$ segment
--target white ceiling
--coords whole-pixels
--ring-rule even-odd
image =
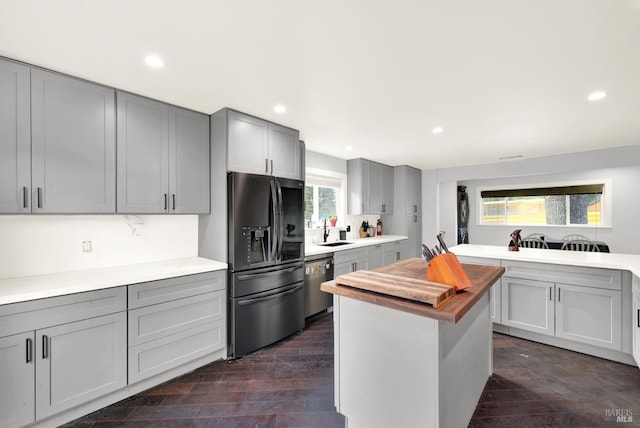
[[[342,158],[363,157],[393,165],[404,164],[427,168],[489,163],[508,156],[534,157],[640,143],[640,0],[322,0],[0,0],[0,55],[92,80],[210,114],[226,106],[299,129],[308,149]],[[151,52],[161,56],[167,65],[159,71],[145,66],[144,57]],[[593,90],[605,90],[609,97],[596,104],[585,100]],[[276,102],[285,104],[288,112],[279,115],[272,110]],[[436,125],[446,129],[442,135],[431,134]]]

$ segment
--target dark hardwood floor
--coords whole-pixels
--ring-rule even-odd
[[[235,362],[216,362],[65,425],[71,427],[338,427],[344,426],[344,418],[336,412],[333,403],[333,331],[331,314],[325,314],[311,321],[305,331]],[[565,427],[640,426],[640,369],[633,367],[499,334],[494,334],[494,374],[488,381],[471,422],[470,427]],[[616,422],[615,413],[632,417],[631,423]]]

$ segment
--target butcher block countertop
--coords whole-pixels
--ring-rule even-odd
[[[322,291],[402,311],[439,320],[445,322],[454,324],[458,322],[504,273],[505,268],[498,266],[463,264],[462,265],[472,284],[469,288],[457,292],[455,296],[436,308],[429,304],[390,295],[383,292],[374,292],[339,284],[334,281],[325,282],[321,286]],[[402,261],[376,269],[372,271],[412,279],[425,280],[427,263],[419,257]]]

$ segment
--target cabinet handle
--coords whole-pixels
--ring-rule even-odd
[[[417,215],[414,215],[413,218],[413,222],[416,223],[417,223]]]
[[[41,187],[37,187],[37,208],[42,208],[42,189]]]
[[[23,188],[23,208],[28,208],[28,189],[25,185]]]
[[[637,312],[637,327],[640,328],[640,309],[638,309]]]
[[[268,174],[268,160],[269,159],[265,158],[265,174]]]
[[[176,195],[174,194],[172,194],[172,210],[175,211],[176,207]]]
[[[42,338],[42,358],[44,359],[48,358],[49,351],[48,348],[48,337],[45,335],[43,335]]]
[[[164,210],[166,211],[168,208],[168,202],[167,195],[165,192],[164,197]]]
[[[399,261],[400,259],[400,252],[396,252],[396,261]]]
[[[413,212],[416,213],[417,211],[417,205],[413,205]]]
[[[381,212],[386,212],[386,205],[384,204],[382,204],[381,208]]]
[[[271,171],[270,174],[273,175],[273,169],[274,171],[273,164],[273,160],[271,160],[270,163],[271,167]]]
[[[549,297],[550,295],[549,299],[552,300],[553,300],[552,292],[552,288],[550,285],[549,290]]]
[[[30,363],[32,361],[33,357],[33,346],[32,339],[28,338],[26,340],[26,363]]]
[[[558,288],[558,302],[562,301],[561,300],[561,290],[562,289]]]

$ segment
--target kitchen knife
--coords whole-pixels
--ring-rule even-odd
[[[443,238],[442,233],[441,233],[437,235],[437,240],[438,240],[443,251],[443,252],[448,253],[450,252]]]

